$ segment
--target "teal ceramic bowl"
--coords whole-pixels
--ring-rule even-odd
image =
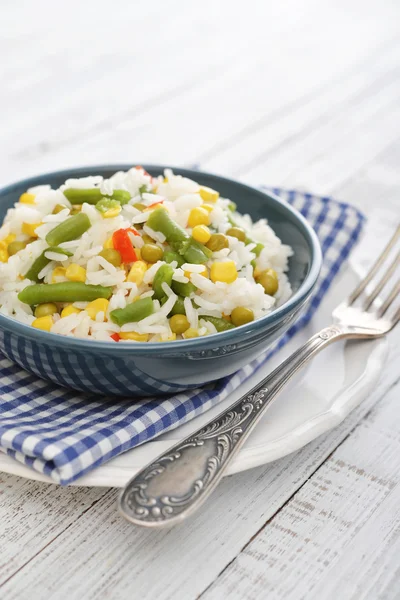
[[[294,255],[290,260],[289,277],[294,293],[287,302],[265,317],[236,329],[200,338],[164,343],[134,344],[127,342],[112,343],[71,338],[41,331],[0,314],[0,350],[11,360],[37,376],[63,386],[90,393],[136,397],[169,394],[197,387],[232,374],[264,352],[296,319],[316,284],[322,260],[318,239],[310,226],[298,212],[273,195],[216,175],[183,169],[175,169],[176,173],[196,180],[219,191],[221,195],[234,201],[241,212],[248,213],[255,219],[265,217],[281,240],[293,247]],[[100,174],[107,178],[117,171],[130,169],[130,164],[78,168],[55,172],[23,180],[0,190],[0,218],[2,222],[6,212],[27,188],[46,183],[56,188],[69,178]],[[144,166],[154,176],[162,174],[164,166]]]

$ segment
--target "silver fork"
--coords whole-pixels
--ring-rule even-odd
[[[220,481],[228,465],[236,455],[249,435],[278,394],[296,372],[321,350],[334,341],[344,339],[371,339],[383,336],[395,327],[400,318],[400,307],[389,317],[389,310],[400,292],[400,281],[396,282],[384,301],[379,304],[379,297],[399,265],[400,252],[377,281],[386,260],[395,246],[400,236],[400,226],[370,271],[346,300],[333,310],[333,324],[317,333],[241,399],[204,426],[174,446],[134,476],[123,490],[119,500],[119,510],[126,519],[135,524],[155,528],[175,525],[193,513],[203,503]],[[370,284],[373,289],[367,294],[367,288]]]

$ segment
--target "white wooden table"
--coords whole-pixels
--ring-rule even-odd
[[[2,2],[0,24],[1,79],[0,180],[1,185],[26,176],[74,165],[116,162],[147,162],[180,165],[201,164],[201,168],[256,183],[299,187],[354,203],[372,218],[388,213],[390,220],[400,203],[400,1],[352,0],[225,1],[207,0],[196,3],[173,0],[90,2],[14,1]],[[286,459],[225,479],[206,507],[194,519],[171,531],[154,532],[131,527],[115,513],[116,490],[100,488],[60,488],[0,474],[0,598],[5,599],[195,599],[355,599],[400,599],[400,385],[393,383],[398,364],[391,353],[377,390],[339,427]],[[392,347],[400,342],[400,336],[392,337]]]

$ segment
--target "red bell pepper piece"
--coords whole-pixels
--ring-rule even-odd
[[[157,205],[163,204],[164,202],[164,200],[160,200],[162,201],[158,201],[147,206],[145,210],[144,208],[144,211],[148,211],[149,210]]]
[[[120,338],[121,339],[119,334],[117,333],[115,333],[110,336],[115,342],[119,342]]]
[[[126,230],[130,232],[134,235],[140,237],[140,235],[138,231],[132,227],[131,227]]]
[[[129,263],[137,261],[137,257],[126,229],[120,229],[115,231],[112,238],[114,249],[120,253],[123,263]]]
[[[135,167],[138,170],[143,170],[144,174],[151,177],[151,175],[141,166],[139,165]]]

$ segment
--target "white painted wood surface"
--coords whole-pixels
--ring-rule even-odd
[[[184,2],[180,0],[136,2],[58,2],[3,2],[0,23],[1,83],[0,184],[37,173],[74,165],[113,162],[155,162],[184,165],[200,163],[203,168],[256,183],[291,186],[334,195],[357,205],[373,219],[377,211],[391,220],[400,203],[400,103],[400,5],[397,0],[284,1],[280,3],[269,0]],[[214,599],[227,598],[393,600],[400,597],[400,496],[398,347],[400,336],[392,335],[392,351],[378,387],[341,426],[284,460],[226,479],[205,508],[183,527],[157,533],[129,527],[115,512],[116,490],[55,487],[0,474],[0,595],[1,599],[84,598]]]

